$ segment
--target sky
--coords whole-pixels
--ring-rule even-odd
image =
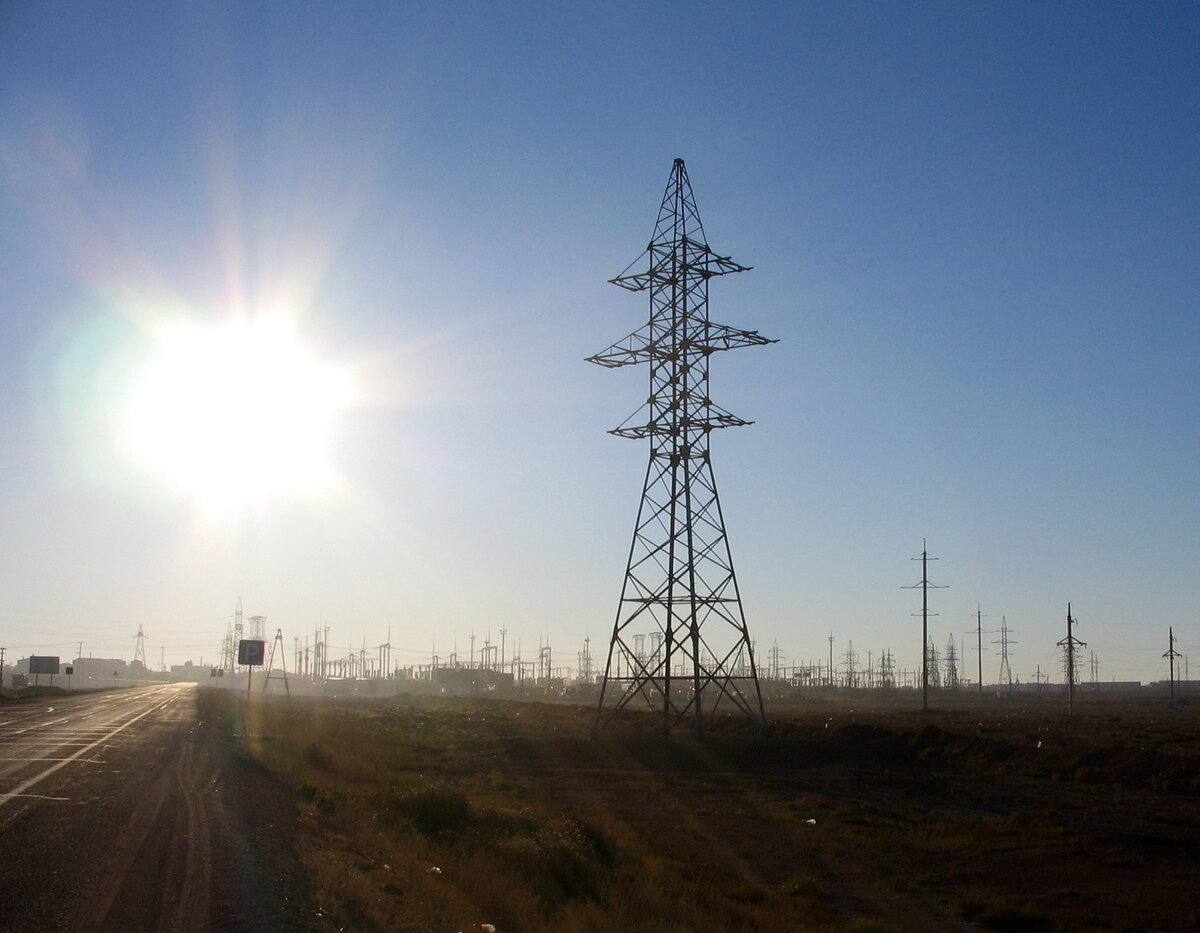
[[[560,665],[607,652],[648,453],[647,444],[606,435],[646,400],[646,369],[608,370],[583,362],[647,320],[648,300],[607,285],[647,244],[674,158],[685,159],[710,246],[754,270],[712,283],[711,318],[780,340],[713,358],[713,400],[754,425],[714,436],[713,463],[751,635],[762,663],[775,645],[788,665],[844,654],[891,651],[900,669],[919,664],[921,541],[929,541],[933,642],[956,641],[974,678],[976,612],[982,612],[984,681],[997,677],[1001,623],[1011,630],[1013,675],[1058,679],[1068,601],[1102,680],[1163,680],[1169,625],[1200,667],[1200,134],[1200,8],[1194,3],[581,3],[15,2],[0,7],[0,637],[10,661],[31,653],[132,658],[139,626],[151,664],[214,661],[238,599],[291,646],[326,625],[335,651],[392,642],[395,662],[414,665],[501,639],[528,659],[546,642]],[[255,431],[264,410],[293,433]]]

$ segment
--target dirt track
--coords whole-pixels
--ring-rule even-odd
[[[17,797],[0,797],[0,930],[77,931],[169,931],[177,933],[314,929],[294,848],[295,813],[269,776],[242,754],[228,737],[197,721],[194,688],[158,688],[158,697],[140,701],[148,711],[142,718],[106,739],[113,726],[134,717],[142,691],[4,703],[0,710],[0,771],[6,775],[0,793],[8,794],[82,747],[84,754],[60,766]]]

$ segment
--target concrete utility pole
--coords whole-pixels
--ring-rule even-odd
[[[981,638],[982,634],[982,619],[981,608],[977,603],[977,626],[976,630],[977,640],[978,680],[978,692],[982,696],[983,688],[982,661],[982,642]]]
[[[922,560],[922,579],[916,584],[905,588],[920,588],[922,592],[922,610],[919,614],[922,618],[922,711],[928,711],[929,665],[929,652],[928,619],[931,615],[936,617],[937,613],[930,613],[928,606],[928,589],[933,588],[948,588],[933,584],[928,580],[927,565],[929,561],[940,559],[929,557],[927,550],[927,541],[923,538],[923,550],[920,556],[911,560]]]

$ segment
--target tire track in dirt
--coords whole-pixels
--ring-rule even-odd
[[[176,782],[185,804],[187,813],[186,846],[186,866],[179,900],[167,923],[159,927],[166,933],[209,933],[209,895],[211,879],[211,858],[212,844],[209,811],[212,783],[207,777],[207,768],[197,767],[197,743],[192,730],[174,767]]]

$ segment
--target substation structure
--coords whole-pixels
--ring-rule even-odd
[[[675,159],[650,246],[611,283],[634,292],[649,291],[651,320],[643,327],[587,361],[610,368],[648,363],[650,391],[647,403],[610,434],[650,442],[650,456],[599,697],[597,728],[637,697],[662,713],[664,731],[687,719],[698,737],[703,734],[705,721],[723,706],[739,709],[755,721],[763,722],[762,695],[727,538],[710,456],[709,439],[713,430],[751,424],[714,404],[709,393],[709,359],[715,352],[776,342],[756,333],[710,322],[708,312],[709,279],[749,269],[715,253],[708,247],[683,160]],[[629,272],[645,258],[649,267]]]

